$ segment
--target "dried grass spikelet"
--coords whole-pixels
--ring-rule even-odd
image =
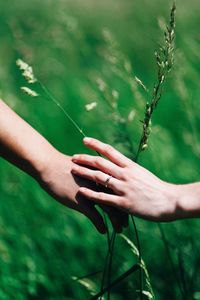
[[[97,102],[92,102],[85,105],[86,112],[87,110],[88,112],[96,108],[97,106]]]
[[[22,74],[28,83],[32,84],[36,82],[37,82],[37,80],[35,76],[34,75],[32,67],[27,64],[27,63],[20,59],[19,58],[16,62],[17,65],[22,72],[23,70]]]
[[[30,84],[37,83],[42,95],[44,96],[51,101],[63,112],[66,117],[73,125],[82,136],[84,137],[86,136],[82,129],[79,126],[74,120],[68,112],[64,109],[60,103],[51,93],[42,82],[35,77],[32,67],[27,64],[27,63],[20,59],[19,58],[16,62],[16,64],[22,72],[22,74],[26,81]],[[25,93],[32,97],[36,97],[40,95],[32,89],[31,89],[28,87],[21,87],[21,90]]]
[[[144,90],[147,92],[148,91],[146,87],[142,81],[141,79],[140,79],[136,76],[135,75],[135,80],[139,86],[141,86],[143,89]]]
[[[133,108],[128,115],[128,122],[132,122],[135,118],[136,114],[136,112]]]
[[[38,93],[31,89],[27,87],[21,87],[21,90],[26,94],[32,97],[37,97],[40,95]]]

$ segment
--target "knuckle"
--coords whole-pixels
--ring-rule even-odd
[[[128,176],[127,175],[126,168],[125,168],[119,171],[119,178],[124,181],[126,181],[126,180]]]
[[[107,145],[107,151],[111,154],[115,153],[114,152],[114,150],[112,146],[111,145]]]
[[[123,186],[122,186],[118,184],[119,185],[115,185],[115,192],[119,195],[124,196],[124,191]]]
[[[99,164],[99,157],[97,156],[93,158],[93,162],[95,165],[96,166],[100,165]]]
[[[134,162],[130,159],[124,156],[122,168],[128,170],[129,168]]]
[[[106,154],[110,154],[110,152],[113,152],[113,147],[112,146],[108,144],[104,144],[103,147]]]
[[[98,182],[102,181],[101,180],[101,172],[100,171],[96,171],[94,175],[94,179]]]
[[[84,154],[79,154],[78,160],[81,162],[87,161],[87,156]]]
[[[129,205],[127,199],[123,197],[121,197],[120,201],[119,199],[119,204],[121,208],[127,210],[125,211],[129,210]]]
[[[84,170],[82,166],[77,166],[76,169],[77,169],[79,173],[84,173]]]
[[[94,139],[93,138],[90,142],[90,145],[93,146],[97,146],[97,141]]]
[[[126,164],[127,166],[134,163],[133,160],[129,159],[131,158],[126,157]]]
[[[131,173],[129,167],[125,167],[123,170],[123,174],[124,178],[125,181],[129,181],[130,179],[131,177],[132,179],[133,174],[132,176],[132,171]]]
[[[97,157],[96,161],[98,165],[102,163],[103,159],[102,157]]]
[[[93,196],[93,192],[89,190],[87,192],[87,197],[91,199],[95,198]]]
[[[96,163],[95,163],[97,168],[99,168],[103,165],[104,159],[101,157],[97,157],[96,159]]]
[[[77,173],[81,173],[81,167],[78,165],[76,165],[75,168],[74,168]]]
[[[105,198],[105,197],[104,193],[100,193],[102,192],[98,193],[98,199],[100,200],[104,200]]]
[[[82,155],[84,162],[89,163],[93,160],[92,159],[89,155],[84,154]]]
[[[128,177],[129,179],[129,175],[128,168],[127,167],[123,167],[125,168],[121,169],[119,175],[120,175],[120,179],[123,181],[127,181]]]
[[[84,167],[79,167],[79,173],[84,176],[88,176],[89,175],[87,171]]]

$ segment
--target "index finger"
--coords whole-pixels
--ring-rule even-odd
[[[110,145],[102,142],[96,139],[87,137],[83,139],[84,144],[88,147],[94,150],[108,158],[111,161],[121,167],[126,167],[130,162],[130,160],[125,156]]]

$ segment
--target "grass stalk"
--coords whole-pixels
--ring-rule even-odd
[[[74,120],[70,115],[56,99],[44,85],[41,81],[38,81],[39,84],[42,89],[47,97],[62,111],[67,118],[77,130],[82,136],[82,137],[86,137],[86,135],[82,129],[80,127]]]
[[[138,254],[139,267],[140,265],[139,272],[139,286],[140,290],[139,288],[140,300],[144,299],[143,298],[143,292],[142,294],[143,288],[143,279],[142,262],[142,254],[141,249],[139,236],[135,221],[134,217],[132,215],[131,218],[134,229],[136,240],[138,252],[139,256]]]
[[[127,271],[120,276],[115,280],[108,286],[106,287],[100,292],[91,298],[90,300],[96,300],[100,298],[98,297],[101,297],[107,292],[120,283],[129,276],[140,268],[139,264],[138,263],[133,266]]]
[[[108,278],[107,283],[108,281],[108,286],[110,285],[111,281],[112,270],[112,266],[114,251],[115,241],[116,237],[116,233],[113,229],[112,240],[111,246],[109,259],[108,266]],[[110,300],[110,290],[108,290],[107,296],[107,300]]]
[[[169,25],[166,26],[166,30],[164,33],[165,38],[164,45],[160,46],[156,52],[155,50],[155,55],[157,67],[157,80],[154,86],[151,99],[146,104],[145,114],[142,122],[143,126],[143,129],[138,149],[136,154],[135,161],[138,161],[140,153],[146,149],[148,145],[148,141],[151,131],[151,127],[152,117],[155,110],[162,96],[163,88],[167,78],[168,73],[171,71],[174,61],[174,52],[175,30],[175,23],[176,25],[175,18],[176,6],[174,1],[171,9]]]

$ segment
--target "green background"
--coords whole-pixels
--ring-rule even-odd
[[[147,98],[140,87],[134,82],[134,76],[139,77],[151,92],[156,76],[154,52],[163,38],[162,28],[163,20],[168,20],[171,1],[157,0],[152,1],[142,0],[101,0],[74,0],[14,1],[8,0],[0,2],[0,96],[17,112],[48,139],[58,150],[69,155],[88,151],[83,147],[81,136],[54,104],[41,98],[30,98],[22,93],[19,88],[25,84],[15,63],[16,59],[20,57],[32,65],[36,74],[89,136],[96,137],[115,146],[124,153],[129,155],[124,138],[123,126],[118,126],[111,111],[98,87],[97,82],[99,78],[105,82],[111,94],[114,89],[119,93],[118,105],[122,116],[127,122],[127,129],[136,151],[142,127],[140,121],[143,117]],[[75,299],[90,299],[90,293],[84,286],[71,278],[102,271],[107,250],[106,237],[98,234],[87,219],[51,200],[49,196],[41,190],[36,182],[6,162],[1,159],[0,164],[1,175],[0,186],[0,299],[50,299],[54,300]],[[199,22],[200,18],[199,1],[178,0],[177,5],[177,16],[175,62],[174,68],[169,77],[159,106],[154,115],[149,147],[140,157],[140,163],[164,180],[175,183],[187,183],[199,180],[200,156],[200,119],[199,115],[200,41]],[[162,225],[165,234],[175,270],[172,267],[157,224],[136,219],[142,248],[142,254],[147,266],[156,299],[200,299],[199,250],[199,220],[179,221]],[[115,247],[112,280],[133,265],[137,259],[123,239],[118,236]],[[111,299],[138,299],[138,274],[135,273],[112,291]],[[89,289],[100,290],[101,272],[89,278]],[[90,112],[86,112],[85,105],[92,102],[97,102],[97,107]],[[132,226],[124,232],[135,242],[135,236]],[[128,115],[133,109],[135,117],[132,122],[127,121]],[[131,66],[131,76],[124,73],[125,66]],[[181,295],[177,280],[178,276],[185,296]]]

